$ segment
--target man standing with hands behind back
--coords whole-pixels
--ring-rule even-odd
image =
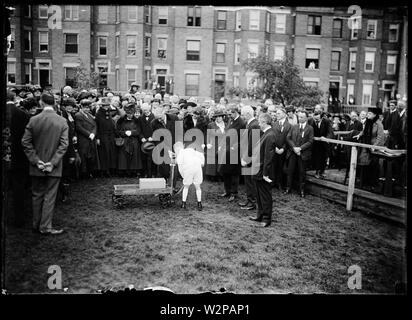
[[[53,107],[55,102],[52,95],[45,93],[41,97],[39,102],[43,111],[39,114],[31,118],[25,130],[22,140],[22,145],[25,153],[30,163],[30,174],[32,178],[33,223],[33,231],[46,235],[50,234],[53,235],[60,234],[64,231],[52,228],[52,218],[59,184],[62,174],[62,159],[68,147],[68,126],[64,117],[58,116]]]
[[[262,113],[259,117],[259,124],[262,131],[260,140],[254,149],[252,160],[252,171],[256,185],[257,195],[256,193],[258,211],[257,213],[257,217],[250,217],[249,220],[260,222],[262,227],[269,227],[272,219],[272,212],[273,204],[272,200],[271,183],[272,181],[270,176],[272,171],[273,159],[275,152],[275,133],[271,127],[272,117],[267,113]],[[260,156],[257,162],[257,156]]]

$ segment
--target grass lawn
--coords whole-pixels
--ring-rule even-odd
[[[54,221],[55,227],[63,227],[67,231],[63,235],[46,237],[32,233],[29,216],[28,227],[22,230],[6,225],[6,289],[12,293],[29,292],[52,292],[47,288],[48,270],[49,265],[60,265],[62,272],[63,287],[67,287],[69,293],[92,293],[107,287],[123,288],[132,283],[138,290],[151,285],[165,286],[177,293],[197,293],[222,288],[238,293],[310,293],[314,292],[351,293],[347,286],[349,265],[358,264],[362,269],[362,289],[356,293],[393,293],[396,281],[402,281],[406,258],[404,252],[406,232],[403,228],[355,212],[347,216],[344,207],[310,195],[303,200],[296,194],[285,195],[273,190],[274,209],[279,215],[279,221],[268,228],[262,228],[248,219],[249,211],[240,210],[236,204],[217,197],[223,187],[222,183],[203,182],[204,210],[199,213],[196,209],[196,199],[193,187],[189,190],[188,211],[183,211],[179,208],[181,195],[177,196],[176,203],[172,208],[162,209],[157,198],[131,199],[124,209],[114,209],[111,202],[111,194],[114,184],[136,183],[133,179],[101,178],[72,184],[71,202],[57,205]],[[244,195],[244,185],[240,193]]]

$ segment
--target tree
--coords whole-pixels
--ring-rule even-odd
[[[258,98],[270,98],[276,103],[280,103],[285,107],[291,104],[297,107],[311,107],[322,102],[323,92],[316,87],[306,86],[301,77],[299,68],[294,64],[291,56],[287,55],[281,60],[270,60],[264,55],[260,55],[255,58],[250,58],[242,62],[242,66],[245,70],[254,72],[257,75],[253,78],[259,81],[260,90],[254,90],[262,95]]]
[[[81,65],[75,68],[75,70],[74,85],[72,86],[79,88],[89,90],[87,89],[95,88],[99,87],[99,75],[97,72],[91,71],[92,70],[88,71],[87,70],[82,63]]]

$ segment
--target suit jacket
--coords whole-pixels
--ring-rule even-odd
[[[141,128],[141,132],[140,132],[139,136],[140,142],[142,138],[148,139],[146,138],[152,137],[153,133],[151,123],[154,119],[154,116],[151,112],[150,114],[147,121],[146,118],[146,117],[143,113],[138,119],[138,121]]]
[[[406,148],[407,146],[407,113],[406,109],[401,117],[400,116],[401,121],[401,125],[402,139],[401,148]]]
[[[313,124],[314,134],[314,137],[318,137],[333,138],[333,131],[331,123],[328,119],[321,119],[320,122],[320,126],[317,125],[315,121]],[[314,144],[318,146],[321,150],[326,151],[329,145],[325,142],[318,141],[314,141]]]
[[[397,110],[393,112],[388,111],[384,113],[384,117],[383,124],[384,130],[388,130],[389,131],[389,135],[386,142],[387,147],[392,149],[393,148],[399,148],[399,147],[402,142],[402,124],[400,116],[398,110]]]
[[[301,155],[302,160],[306,161],[311,159],[312,153],[312,149],[314,133],[313,132],[313,127],[307,123],[303,131],[303,138],[300,129],[300,124],[294,125],[290,130],[287,136],[287,142],[290,147],[287,152],[286,158],[289,158],[292,153],[294,153],[293,148],[296,147],[301,147]]]
[[[283,152],[286,152],[287,147],[287,143],[286,139],[289,132],[292,127],[287,118],[286,118],[283,125],[283,129],[282,131],[282,127],[279,123],[279,121],[276,121],[273,126],[273,129],[275,133],[275,147],[277,147],[280,149],[284,148],[282,149],[286,150]]]
[[[350,141],[354,141],[358,142],[352,138],[357,135],[363,130],[363,126],[361,122],[357,120],[355,120],[352,124],[349,120],[346,124],[345,131],[354,131],[350,134],[348,135],[343,139]]]
[[[26,127],[22,140],[24,151],[30,162],[30,176],[41,176],[62,177],[62,159],[68,147],[68,126],[65,119],[57,114],[54,110],[44,110],[38,115],[32,117]],[[50,173],[44,173],[36,167],[39,160],[41,160],[46,163],[51,162],[54,168]]]
[[[274,130],[270,127],[266,132],[262,132],[260,140],[258,144],[254,146],[252,165],[252,174],[254,174],[254,180],[262,180],[263,176],[267,176],[272,179],[272,172],[273,160],[275,153],[275,139],[276,139]],[[257,155],[259,155],[259,161],[257,161]]]
[[[176,137],[175,136],[175,123],[177,120],[177,116],[172,114],[166,114],[167,119],[165,124],[160,120],[156,118],[153,119],[151,123],[151,127],[153,132],[154,132],[159,129],[166,129],[171,133],[172,141],[172,146],[168,146],[172,149],[172,147],[175,142]],[[155,141],[156,144],[160,143],[160,141]]]
[[[26,112],[17,107],[14,103],[8,103],[7,105],[10,109],[10,117],[11,115],[10,124],[10,131],[11,153],[11,170],[23,170],[28,173],[29,163],[22,146],[21,141],[25,131],[25,128],[30,119],[30,115]]]
[[[254,145],[252,139],[252,133],[254,130],[258,130],[260,137],[260,127],[258,122],[254,117],[253,119],[248,125],[246,121],[246,129],[243,133],[240,140],[241,142],[241,157],[245,160],[249,157],[247,156],[252,156],[252,153]],[[244,147],[247,146],[247,148]]]

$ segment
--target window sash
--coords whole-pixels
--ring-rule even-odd
[[[161,50],[167,50],[167,38],[158,38],[158,49]]]
[[[31,16],[31,5],[25,5],[24,8],[24,17],[26,17],[30,18]]]
[[[320,35],[321,33],[321,17],[319,16],[313,16],[309,15],[308,18],[307,34]]]
[[[319,59],[320,51],[319,49],[307,49],[306,52],[306,59]]]
[[[285,52],[285,46],[280,46],[276,45],[274,48],[274,60],[282,60],[284,58]]]
[[[39,19],[47,19],[48,17],[48,6],[46,5],[39,5]]]
[[[332,51],[331,66],[331,70],[338,71],[340,70],[340,64],[341,52],[339,51]]]
[[[235,58],[234,64],[236,65],[240,63],[240,43],[235,43],[235,49],[234,60]]]
[[[233,79],[234,87],[239,87],[239,76],[233,76]]]
[[[370,39],[376,39],[376,38],[377,20],[368,20],[367,27],[367,38]]]
[[[240,30],[241,28],[241,11],[236,11],[236,30]]]
[[[131,21],[137,21],[138,14],[138,10],[137,6],[128,6],[128,20]]]
[[[14,62],[8,62],[7,65],[7,82],[10,83],[15,84],[16,82],[16,63]]]
[[[39,51],[42,52],[47,52],[48,50],[48,32],[39,32]]]
[[[145,38],[145,47],[144,45],[145,53],[145,57],[148,58],[151,56],[151,37],[147,36]]]
[[[363,86],[362,97],[362,101],[364,105],[369,105],[371,104],[372,96],[372,85],[370,84],[364,84]]]
[[[186,47],[188,51],[200,51],[200,41],[196,40],[187,40],[187,45]]]
[[[333,37],[337,38],[341,38],[342,36],[342,20],[340,19],[334,19],[333,22]]]
[[[373,71],[374,69],[375,52],[365,52],[365,63],[364,70],[367,71]]]
[[[399,24],[390,24],[389,31],[389,42],[396,42],[398,41],[399,29]]]
[[[118,57],[119,55],[120,40],[120,36],[116,36],[115,41],[115,56]]]
[[[354,71],[356,69],[356,65],[357,53],[355,52],[350,52],[349,63],[349,69],[350,71]]]
[[[127,55],[130,56],[136,56],[137,46],[137,36],[133,36],[135,35],[131,36],[127,36],[127,48],[128,52]]]
[[[99,44],[99,55],[107,55],[107,37],[100,37],[98,38]]]
[[[227,12],[225,11],[220,11],[219,9],[217,16],[217,20],[226,20]]]
[[[32,64],[30,63],[25,63],[25,83],[28,84],[32,81],[32,72],[31,67],[32,69]]]
[[[24,50],[30,52],[31,50],[31,31],[27,30],[24,30]]]
[[[199,92],[199,81],[200,75],[198,74],[186,74],[185,93],[186,95],[191,96],[197,96]]]
[[[256,10],[251,10],[249,16],[249,29],[254,30],[259,30],[260,20],[260,11]]]
[[[137,73],[137,69],[127,69],[127,77],[128,87],[130,87],[132,83],[136,81]]]
[[[270,32],[270,13],[267,12],[266,15],[266,32]]]
[[[98,9],[98,21],[102,23],[104,23],[108,21],[108,6],[99,6]]]
[[[76,34],[65,34],[64,38],[65,40],[65,53],[78,53],[78,35]]]
[[[253,44],[249,43],[248,46],[248,57],[250,58],[254,58],[258,56],[259,52],[259,45],[257,44]]]
[[[276,17],[276,33],[285,33],[286,27],[286,15],[284,14],[277,14]]]
[[[168,7],[159,7],[158,10],[158,14],[159,24],[167,24],[168,16]]]
[[[395,55],[388,55],[387,58],[387,62],[386,73],[389,74],[395,74],[396,72],[397,60],[397,56]]]

